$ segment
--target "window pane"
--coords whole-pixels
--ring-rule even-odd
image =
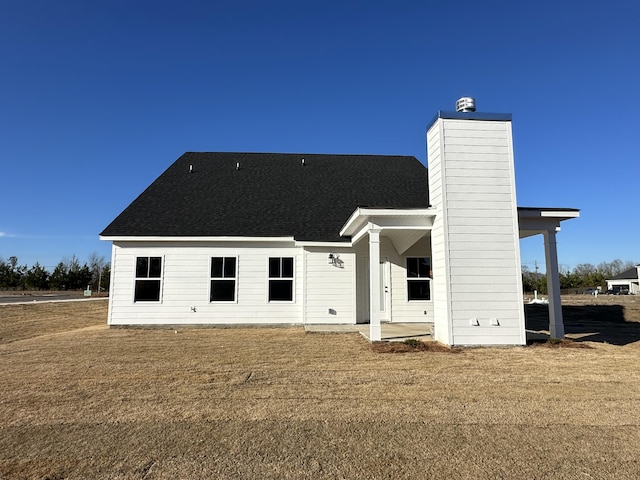
[[[280,258],[275,258],[271,257],[273,258],[269,258],[269,277],[273,278],[277,278],[280,277]]]
[[[136,280],[135,285],[135,290],[134,301],[159,301],[160,295],[160,280]]]
[[[235,280],[211,280],[211,286],[210,301],[235,301]]]
[[[269,301],[292,301],[292,292],[293,280],[269,280]]]
[[[407,258],[407,277],[418,277],[419,273],[418,272],[418,259],[416,258]]]
[[[136,274],[135,274],[137,278],[147,278],[148,276],[148,262],[149,258],[147,257],[137,257],[136,260]]]
[[[293,278],[293,259],[292,257],[288,257],[286,258],[282,258],[282,277],[285,278]]]
[[[424,278],[426,278],[430,277],[430,260],[427,256],[423,258],[416,259],[418,260],[418,269],[419,277]]]
[[[149,260],[149,277],[152,278],[160,278],[161,276],[161,257],[150,257]]]
[[[211,272],[211,277],[219,278],[223,276],[223,257],[212,257]]]
[[[413,280],[408,282],[408,300],[430,300],[430,280]]]
[[[234,257],[225,257],[224,262],[224,277],[229,278],[235,278],[236,264],[236,258]]]

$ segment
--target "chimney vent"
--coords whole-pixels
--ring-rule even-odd
[[[456,112],[476,112],[475,102],[475,98],[471,97],[462,97],[456,101]]]

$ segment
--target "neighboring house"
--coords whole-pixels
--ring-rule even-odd
[[[622,290],[622,291],[626,290],[629,294],[640,294],[640,265],[637,265],[615,276],[611,279],[607,279],[607,290],[618,291]]]
[[[436,340],[449,345],[525,344],[526,340],[522,293],[519,238],[537,234],[544,234],[550,297],[551,336],[563,337],[555,236],[561,221],[579,216],[577,209],[539,208],[516,208],[511,115],[480,113],[469,111],[439,112],[427,130],[429,171],[414,157],[400,156],[250,153],[187,153],[180,157],[101,233],[101,239],[113,242],[108,323],[114,325],[273,324],[370,324],[370,340],[381,339],[381,322],[432,322]]]

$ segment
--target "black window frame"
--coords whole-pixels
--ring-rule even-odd
[[[163,262],[163,256],[136,256],[135,264],[134,295],[133,299],[135,304],[140,302],[147,303],[152,302],[156,303],[161,301]]]
[[[268,270],[268,287],[267,298],[268,302],[294,302],[294,289],[295,267],[295,261],[294,257],[269,257],[267,266]]]
[[[238,267],[238,256],[215,256],[211,257],[210,272],[210,292],[209,299],[211,303],[234,303],[237,301]],[[222,288],[217,292],[221,293],[215,299],[217,288]],[[230,292],[231,298],[228,297]]]
[[[426,301],[431,301],[431,286],[432,274],[431,257],[406,257],[407,302]]]

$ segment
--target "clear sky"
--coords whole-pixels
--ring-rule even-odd
[[[479,111],[513,114],[518,205],[581,208],[581,218],[565,222],[558,237],[559,261],[562,267],[619,259],[640,262],[640,159],[638,153],[640,98],[640,7],[636,1],[393,1],[274,0],[260,1],[1,0],[0,25],[0,257],[17,256],[21,265],[39,263],[51,269],[61,260],[75,255],[83,262],[93,252],[110,257],[110,243],[98,240],[98,234],[184,151],[229,151],[386,154],[413,155],[426,164],[425,129],[438,110],[453,110],[457,97],[475,96]],[[545,265],[542,236],[521,242],[523,265]]]

